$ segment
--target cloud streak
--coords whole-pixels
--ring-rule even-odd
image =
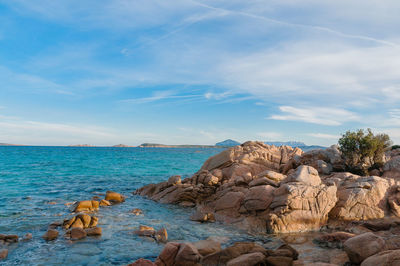
[[[329,126],[338,126],[344,123],[344,122],[355,121],[359,119],[357,115],[349,111],[343,109],[339,109],[320,107],[307,107],[301,108],[289,106],[280,106],[279,109],[283,114],[276,115],[272,115],[267,118],[275,120],[292,121],[297,121],[310,123]]]

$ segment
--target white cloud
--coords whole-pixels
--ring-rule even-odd
[[[322,107],[308,107],[300,108],[289,106],[280,106],[279,109],[284,114],[276,115],[270,115],[269,119],[277,120],[294,121],[299,121],[316,124],[332,126],[336,126],[340,125],[345,122],[358,120],[359,118],[357,115],[349,111],[343,109],[339,109]]]
[[[256,134],[257,136],[258,137],[265,141],[272,141],[281,140],[283,136],[281,133],[275,132],[260,132]]]
[[[86,125],[73,125],[57,123],[52,123],[33,121],[28,121],[13,117],[4,117],[0,117],[0,142],[20,144],[45,145],[64,145],[88,143],[89,144],[100,144],[107,143],[111,138],[115,138],[114,133],[107,129],[102,127]]]
[[[338,139],[342,136],[337,135],[322,133],[310,133],[306,135],[317,138],[326,139],[331,140],[329,139],[336,140]]]

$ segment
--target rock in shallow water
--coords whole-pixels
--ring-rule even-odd
[[[116,192],[111,191],[107,191],[106,194],[105,199],[113,204],[121,203],[125,201],[125,197],[122,195]]]
[[[50,229],[41,237],[47,241],[51,241],[56,239],[58,237],[59,233],[57,230],[53,229]]]
[[[102,228],[98,227],[92,227],[94,228],[89,228],[85,229],[85,231],[88,237],[89,236],[98,236],[102,235]]]
[[[85,238],[87,236],[86,232],[82,228],[74,227],[66,232],[66,237],[70,238],[72,240],[79,240]]]
[[[82,229],[94,227],[96,226],[98,222],[98,218],[94,216],[91,216],[87,214],[78,214],[70,219],[64,220],[63,225],[65,229],[74,228],[74,227],[78,228],[82,228]]]
[[[17,235],[8,235],[0,234],[0,240],[1,240],[7,243],[14,243],[18,242],[19,238]]]
[[[86,200],[84,201],[80,201],[73,204],[72,208],[73,212],[79,212],[90,211],[94,211],[99,209],[99,203],[98,201],[90,200]]]
[[[8,255],[8,249],[1,249],[0,252],[0,260],[6,259]]]

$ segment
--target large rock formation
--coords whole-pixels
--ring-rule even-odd
[[[208,159],[197,173],[190,177],[182,180],[180,176],[174,176],[164,182],[145,186],[133,192],[159,202],[177,204],[184,206],[197,207],[192,219],[203,222],[215,220],[233,224],[257,232],[285,233],[318,230],[331,221],[346,223],[359,220],[380,219],[392,213],[400,217],[400,180],[396,181],[396,173],[400,171],[399,159],[400,153],[392,152],[386,156],[389,160],[381,170],[374,171],[378,174],[383,172],[384,176],[359,176],[344,172],[344,165],[339,149],[335,146],[322,150],[314,150],[304,153],[298,148],[270,146],[260,142],[247,142],[241,145],[230,148]]]

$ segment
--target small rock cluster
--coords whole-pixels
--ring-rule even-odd
[[[49,225],[48,231],[43,235],[43,239],[47,241],[51,241],[56,239],[59,235],[59,232],[55,229],[58,227],[62,227],[66,230],[65,237],[71,240],[79,240],[87,237],[88,236],[99,236],[103,233],[101,227],[97,227],[98,221],[97,217],[86,213],[90,213],[99,210],[99,207],[108,206],[115,204],[121,203],[125,201],[125,197],[118,193],[111,191],[107,191],[105,198],[99,201],[93,200],[86,200],[77,202],[71,206],[71,211],[78,214],[69,219],[67,219],[62,222],[55,222]]]
[[[267,249],[257,243],[249,242],[237,242],[230,246],[222,249],[220,243],[211,239],[207,239],[192,243],[182,243],[170,242],[166,244],[154,263],[150,261],[141,259],[129,265],[131,266],[138,265],[144,265],[155,266],[171,266],[210,265],[244,266],[260,265],[283,266],[291,266],[298,257],[298,253],[292,246],[284,244],[273,250]]]

